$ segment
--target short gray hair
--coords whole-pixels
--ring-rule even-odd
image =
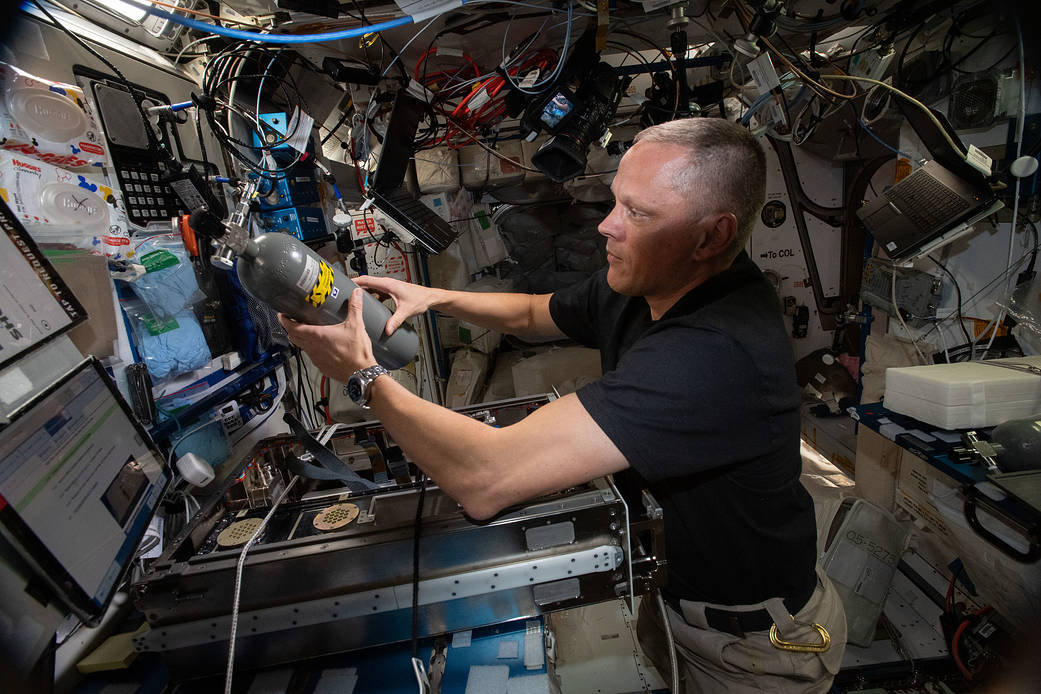
[[[764,152],[758,141],[745,127],[721,118],[688,118],[663,123],[647,128],[636,135],[635,142],[645,141],[672,144],[687,148],[690,165],[676,178],[675,185],[679,191],[703,194],[690,196],[702,205],[709,202],[714,208],[692,210],[692,214],[698,216],[715,212],[732,212],[738,221],[737,234],[727,254],[727,260],[731,260],[738,255],[750,236],[765,199],[766,164]]]

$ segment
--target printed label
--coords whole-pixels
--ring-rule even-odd
[[[319,262],[310,256],[306,256],[304,269],[296,284],[299,289],[306,291],[310,291],[314,286],[318,277],[319,271]]]
[[[167,182],[184,204],[187,209],[192,210],[206,206],[205,200],[188,179],[184,179],[174,180]]]
[[[318,276],[310,293],[307,298],[307,301],[317,308],[323,304],[329,296],[333,286],[333,272],[329,265],[324,262],[320,262]]]
[[[167,250],[162,249],[153,251],[141,256],[140,261],[144,267],[146,274],[177,265],[178,261],[177,257]]]
[[[170,318],[164,321],[152,315],[148,316],[143,316],[141,320],[144,324],[150,335],[156,336],[176,329],[180,327],[175,318]]]

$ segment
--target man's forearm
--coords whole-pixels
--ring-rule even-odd
[[[409,459],[416,463],[451,497],[462,504],[467,513],[476,518],[485,518],[497,511],[507,500],[492,501],[491,481],[496,475],[489,475],[496,456],[496,430],[483,423],[415,396],[387,375],[376,380],[372,385],[371,405],[374,413]]]
[[[495,331],[527,338],[538,337],[559,337],[563,336],[550,317],[548,307],[550,295],[535,295],[516,293],[491,293],[458,291],[438,289],[434,293],[434,299],[431,303],[431,308],[443,314],[458,318]]]
[[[567,488],[628,467],[627,460],[585,409],[576,395],[567,395],[539,407],[520,421],[505,427],[493,427],[422,399],[407,390],[387,375],[373,381],[370,401],[373,412],[410,460],[421,467],[446,493],[462,505],[468,514],[477,519],[487,519],[510,505],[550,492]]]

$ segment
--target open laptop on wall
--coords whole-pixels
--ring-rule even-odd
[[[1004,205],[995,198],[984,174],[969,164],[954,149],[943,133],[921,109],[897,101],[900,109],[929,152],[931,159],[856,213],[892,260],[906,263],[952,241],[970,230],[974,223],[994,213]],[[940,113],[933,111],[944,130],[965,150],[957,134]]]
[[[976,221],[992,213],[1001,207],[988,186],[977,186],[956,175],[935,161],[929,161],[856,212],[891,260],[902,261],[921,255],[937,245],[930,243],[938,239],[948,242],[955,239],[950,232],[965,232]]]
[[[368,191],[369,198],[377,209],[415,239],[416,243],[430,254],[436,254],[445,250],[458,236],[452,226],[419,200],[406,184],[406,176],[412,153],[412,145],[425,111],[424,103],[401,90],[396,98],[371,186]]]

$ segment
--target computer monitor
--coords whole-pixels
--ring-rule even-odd
[[[23,358],[31,351],[52,340],[87,319],[87,312],[66,285],[5,201],[0,200],[0,370]]]
[[[133,560],[136,551],[171,477],[161,454],[97,360],[89,358],[14,413],[9,424],[0,431],[0,531],[68,608],[91,626],[100,621]]]

